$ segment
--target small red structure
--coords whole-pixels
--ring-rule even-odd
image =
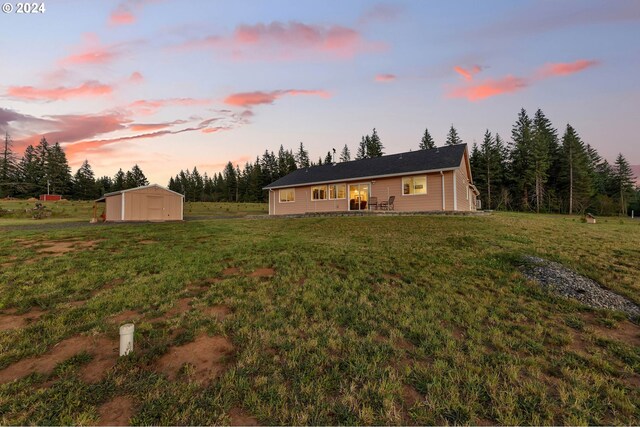
[[[46,194],[41,194],[39,198],[40,201],[60,201],[62,198],[62,196],[60,195]]]

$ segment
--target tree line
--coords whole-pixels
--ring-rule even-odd
[[[484,209],[569,213],[591,212],[602,215],[626,213],[630,208],[640,212],[640,194],[634,187],[634,178],[629,164],[621,153],[612,165],[600,156],[595,148],[582,140],[574,127],[568,124],[561,137],[550,121],[539,108],[531,119],[525,109],[521,109],[512,128],[510,141],[506,141],[497,133],[486,130],[481,144],[473,143],[470,152],[470,160],[474,182],[480,192],[480,199]],[[6,133],[0,160],[0,197],[35,197],[48,191],[78,199],[94,199],[107,192],[147,185],[148,181],[137,164],[125,173],[121,168],[113,177],[105,176],[96,178],[87,160],[73,176],[63,149],[58,143],[51,145],[43,137],[37,146],[28,146],[22,158],[18,159],[12,150],[11,137]],[[346,143],[338,155],[335,149],[329,150],[314,163],[301,141],[296,150],[286,149],[281,145],[277,153],[267,150],[253,162],[247,162],[243,168],[228,162],[222,171],[211,176],[194,168],[181,171],[169,180],[168,187],[172,190],[184,194],[187,201],[265,202],[269,196],[262,188],[297,169],[330,163],[352,161],[351,151]],[[384,155],[384,146],[375,128],[371,134],[363,135],[357,146],[355,160]],[[416,148],[431,149],[438,145],[426,128]],[[443,145],[464,143],[452,123]]]
[[[620,152],[613,165],[599,155],[596,149],[582,140],[574,127],[567,123],[561,137],[550,121],[539,108],[531,119],[525,109],[521,109],[511,131],[511,141],[505,143],[499,134],[486,130],[481,145],[474,143],[471,150],[470,160],[474,182],[480,192],[480,199],[484,208],[523,211],[566,213],[570,214],[589,212],[602,215],[625,214],[631,209],[640,210],[640,192],[635,187],[633,172],[628,162]]]
[[[42,194],[56,194],[75,199],[84,200],[90,200],[98,198],[106,193],[150,184],[138,165],[134,165],[129,171],[125,172],[120,168],[113,178],[108,176],[96,177],[88,161],[84,161],[77,171],[73,174],[63,149],[58,142],[52,145],[43,137],[36,146],[29,145],[20,159],[15,153],[10,135],[6,132],[0,156],[0,198],[11,197],[38,197]]]

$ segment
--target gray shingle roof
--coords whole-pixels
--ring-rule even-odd
[[[378,157],[333,164],[329,164],[298,169],[263,188],[268,189],[305,185],[326,182],[380,177],[388,175],[404,174],[417,172],[432,171],[455,168],[459,166],[467,146],[465,143],[426,150],[420,150]]]

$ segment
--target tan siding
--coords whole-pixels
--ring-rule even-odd
[[[155,187],[151,187],[138,190],[134,190],[123,193],[125,198],[125,221],[165,221],[182,220],[182,196],[163,189]],[[117,215],[114,220],[120,220],[121,217],[120,212],[121,207],[120,203],[121,195],[106,198],[107,206],[107,219],[111,220],[108,214],[118,208]],[[111,199],[118,200],[117,206]]]
[[[386,200],[391,196],[395,196],[394,206],[396,211],[438,211],[443,210],[442,195],[442,181],[444,177],[445,195],[445,210],[454,210],[453,174],[456,173],[456,180],[458,204],[458,210],[469,210],[465,187],[466,174],[463,170],[459,169],[455,171],[445,171],[441,176],[440,172],[427,174],[427,195],[402,195],[402,177],[395,177],[355,182],[351,184],[364,183],[370,184],[370,195],[377,198],[379,203]],[[270,209],[270,214],[275,215],[298,214],[317,212],[333,212],[348,211],[348,199],[311,201],[311,186],[295,187],[295,201],[283,203],[279,201],[279,189],[271,191],[269,195]],[[425,176],[423,174],[405,176]],[[460,199],[464,199],[464,204]]]
[[[279,188],[270,193],[271,214],[279,215],[292,214],[299,214],[317,212],[335,212],[346,211],[348,208],[346,199],[311,201],[311,189],[309,185],[306,187],[299,187],[295,188],[295,202],[280,202],[279,193]]]
[[[119,193],[118,195],[110,196],[105,198],[105,203],[106,221],[121,221],[121,196]]]
[[[456,170],[456,177],[458,205],[458,210],[463,211],[475,211],[475,196],[470,188],[469,175],[466,166],[466,158],[463,158],[460,168]],[[467,198],[467,189],[469,189],[469,198]]]

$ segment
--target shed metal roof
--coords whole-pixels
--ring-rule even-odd
[[[129,189],[122,190],[108,193],[106,193],[100,198],[96,200],[96,202],[103,201],[106,197],[120,194],[128,192],[140,190],[155,187],[173,193],[182,197],[182,198],[186,197],[184,195],[179,193],[157,184],[152,184],[150,185],[137,187]]]
[[[263,189],[271,189],[315,184],[369,178],[377,178],[387,176],[454,169],[460,166],[464,153],[467,148],[467,144],[458,144],[425,150],[420,150],[346,162],[316,166],[298,169],[268,185]]]

